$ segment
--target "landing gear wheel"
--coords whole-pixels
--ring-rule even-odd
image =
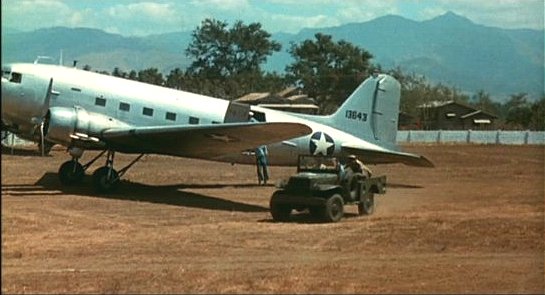
[[[358,214],[361,215],[371,215],[374,211],[374,193],[370,192],[367,196],[362,198],[362,199],[358,204]]]
[[[344,204],[342,197],[338,194],[334,194],[333,196],[329,197],[326,201],[324,211],[324,221],[329,222],[336,222],[340,220],[343,216],[344,212],[343,208]]]
[[[78,162],[73,160],[70,160],[63,163],[60,167],[58,173],[59,179],[62,184],[67,185],[73,185],[81,182],[84,176],[84,169],[82,165]]]
[[[270,201],[270,211],[274,221],[281,222],[289,220],[292,209],[290,205],[279,203],[278,200],[281,196],[280,194],[274,193]]]
[[[93,174],[93,184],[96,191],[102,193],[110,192],[114,190],[118,187],[119,183],[119,177],[118,172],[113,169],[105,166],[97,169]]]

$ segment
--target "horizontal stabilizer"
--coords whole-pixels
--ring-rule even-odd
[[[118,151],[130,153],[149,153],[166,154],[187,157],[193,157],[203,159],[211,159],[228,154],[237,153],[260,146],[310,134],[312,130],[308,126],[298,123],[227,123],[223,124],[197,125],[166,126],[132,127],[113,129],[104,131],[101,139]]]
[[[381,149],[371,149],[357,146],[343,145],[342,147],[342,151],[347,154],[353,154],[357,156],[366,164],[378,164],[401,163],[411,166],[424,167],[434,167],[433,163],[423,156],[413,154],[409,153],[401,152],[391,150]]]

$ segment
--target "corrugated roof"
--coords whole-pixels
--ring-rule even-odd
[[[256,101],[267,97],[271,95],[270,94],[269,92],[266,92],[262,93],[250,93],[236,99],[234,100],[237,101]]]

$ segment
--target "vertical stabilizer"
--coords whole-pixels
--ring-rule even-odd
[[[360,138],[384,147],[395,148],[398,122],[400,95],[400,86],[399,82],[389,75],[381,74],[367,78],[349,97],[334,114],[330,115],[330,122],[336,128]]]

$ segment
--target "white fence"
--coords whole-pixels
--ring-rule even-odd
[[[541,131],[504,131],[500,130],[496,131],[483,131],[463,130],[459,131],[447,130],[434,130],[430,131],[418,130],[403,130],[397,132],[397,143],[465,143],[488,144],[497,144],[520,145],[526,144],[539,145],[545,144],[545,132]]]

